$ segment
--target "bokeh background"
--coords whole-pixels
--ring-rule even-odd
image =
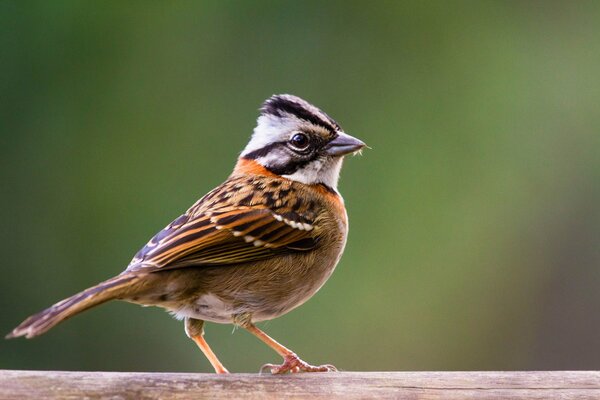
[[[220,1],[4,1],[0,2],[0,130],[1,222],[0,332],[7,333],[26,316],[121,271],[139,247],[198,198],[226,178],[251,133],[260,103],[273,93],[294,93],[320,106],[373,149],[346,161],[340,186],[352,222],[347,249],[335,275],[311,301],[289,314],[260,326],[312,363],[330,362],[345,370],[598,369],[600,364],[600,5],[598,1],[452,1],[366,2]],[[114,302],[82,314],[34,340],[0,341],[0,368],[147,371],[212,371],[207,361],[184,334],[182,324],[159,309]],[[254,372],[265,362],[279,362],[278,356],[252,336],[229,326],[208,324],[207,339],[232,372]]]

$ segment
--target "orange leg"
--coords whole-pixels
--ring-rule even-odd
[[[185,330],[187,335],[195,342],[211,364],[217,374],[225,374],[229,373],[228,371],[219,360],[204,338],[204,331],[203,329],[204,321],[188,318],[185,319]]]
[[[261,372],[269,368],[272,374],[280,374],[288,372],[294,373],[301,372],[323,372],[338,371],[334,366],[329,364],[318,366],[313,366],[303,361],[292,351],[279,343],[251,323],[247,323],[244,328],[257,337],[284,358],[284,362],[280,365],[270,364],[266,364],[261,368]]]
[[[198,345],[198,346],[202,351],[211,364],[215,370],[216,374],[227,374],[228,371],[219,360],[210,347],[202,335],[198,336],[194,336],[190,338]]]

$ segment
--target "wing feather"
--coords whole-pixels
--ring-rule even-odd
[[[312,249],[317,241],[309,218],[288,208],[275,211],[263,205],[236,205],[220,203],[220,207],[204,208],[197,204],[166,227],[151,239],[147,245],[137,253],[127,270],[131,270],[144,268],[159,269],[168,269],[192,266],[204,266],[227,265],[256,261],[271,257],[275,255]]]

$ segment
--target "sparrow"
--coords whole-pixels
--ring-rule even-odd
[[[183,319],[187,336],[193,340],[211,363],[216,373],[228,373],[204,338],[204,321],[233,324],[250,332],[277,352],[284,359],[281,365],[267,364],[260,369],[276,374],[291,372],[323,372],[337,370],[331,365],[313,366],[303,361],[292,351],[273,339],[257,327],[255,323],[276,318],[303,304],[318,291],[334,271],[345,247],[348,229],[348,219],[343,200],[337,189],[340,172],[344,156],[356,153],[365,147],[365,143],[343,132],[339,124],[318,108],[295,95],[273,95],[262,105],[256,126],[249,142],[239,157],[232,173],[227,180],[200,199],[194,205],[159,232],[135,255],[125,271],[118,275],[59,302],[28,318],[8,334],[7,338],[22,337],[31,338],[44,333],[62,321],[90,308],[114,299],[149,306],[162,307],[179,319]]]

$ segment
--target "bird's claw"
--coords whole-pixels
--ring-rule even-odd
[[[260,372],[261,374],[267,370],[269,370],[273,374],[296,373],[305,372],[336,372],[337,370],[335,366],[328,364],[317,366],[310,365],[302,360],[296,355],[293,353],[284,357],[284,361],[281,365],[271,364],[266,364],[261,367]]]

